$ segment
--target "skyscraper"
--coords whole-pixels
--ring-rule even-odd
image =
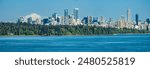
[[[52,16],[55,20],[56,22],[58,15],[57,17],[57,13],[53,13]]]
[[[64,21],[65,25],[68,25],[69,21],[68,9],[65,9],[64,12]]]
[[[125,17],[123,16],[121,16],[121,18],[118,22],[118,27],[121,28],[125,28],[126,26]]]
[[[98,17],[93,17],[93,23],[98,22]]]
[[[129,8],[127,11],[127,22],[130,22],[131,20],[131,10]]]
[[[92,23],[92,16],[88,16],[88,25],[91,25]]]
[[[64,16],[61,16],[60,19],[60,24],[63,25],[64,25]]]
[[[136,25],[138,25],[139,19],[139,15],[137,13],[135,16]]]
[[[32,24],[32,17],[29,17],[27,20],[28,23],[31,24]]]
[[[100,24],[104,23],[105,21],[104,17],[102,16],[101,15],[99,20]]]
[[[79,12],[79,8],[74,8],[73,10],[73,14],[74,18],[76,21],[77,23]]]
[[[150,19],[148,18],[147,17],[146,21],[149,25],[150,23]]]
[[[109,24],[111,24],[112,20],[112,18],[109,18],[108,23]]]

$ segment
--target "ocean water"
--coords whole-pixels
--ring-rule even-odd
[[[91,36],[0,36],[0,52],[150,52],[150,34],[119,34],[117,35],[109,35]]]

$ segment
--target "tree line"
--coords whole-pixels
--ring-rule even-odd
[[[36,24],[22,23],[16,23],[4,22],[0,22],[0,35],[39,35],[44,36],[59,35],[57,36],[61,35],[59,36],[64,35],[102,35],[117,34],[133,33],[150,33],[149,31],[145,30],[130,29],[126,28],[120,28],[122,29],[114,28],[106,28],[98,26],[87,26],[79,25],[75,26],[71,25],[40,25]]]

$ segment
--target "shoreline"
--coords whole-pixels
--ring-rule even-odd
[[[59,37],[64,36],[110,36],[121,35],[125,35],[136,34],[140,35],[141,34],[150,34],[150,33],[120,33],[116,34],[106,34],[94,35],[0,35],[0,37],[5,37],[6,36],[10,37],[17,36],[61,36]]]

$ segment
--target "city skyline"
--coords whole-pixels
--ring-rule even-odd
[[[127,19],[126,10],[129,9],[130,9],[130,13],[132,21],[133,20],[135,20],[135,14],[137,14],[139,15],[139,19],[145,20],[145,19],[149,18],[150,12],[149,14],[150,8],[148,6],[150,2],[149,0],[127,0],[123,1],[117,0],[93,0],[95,1],[89,0],[44,0],[46,1],[38,0],[39,1],[31,0],[30,1],[20,0],[2,0],[0,2],[0,9],[3,9],[0,12],[0,21],[16,21],[18,17],[27,15],[32,13],[36,13],[42,16],[43,17],[48,17],[52,15],[53,13],[57,13],[58,15],[63,16],[64,15],[63,11],[64,9],[68,9],[68,13],[71,14],[72,14],[72,8],[78,8],[80,9],[78,18],[79,17],[81,20],[83,17],[90,16],[97,17],[104,16],[106,18],[110,18],[119,19],[122,15],[126,17]]]

